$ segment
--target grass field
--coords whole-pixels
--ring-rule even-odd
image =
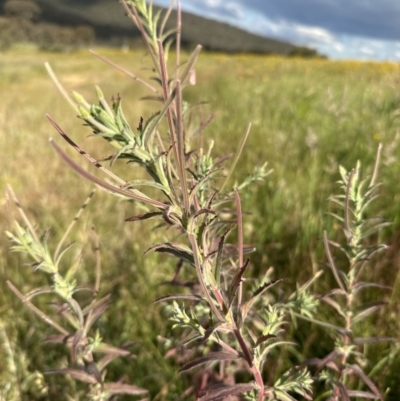
[[[378,142],[384,144],[379,177],[384,184],[374,210],[394,225],[383,232],[383,240],[392,246],[378,261],[372,274],[375,281],[394,286],[393,294],[385,299],[389,304],[385,311],[371,320],[366,332],[377,328],[378,334],[399,337],[400,284],[398,280],[400,228],[400,167],[398,159],[400,140],[400,64],[296,59],[248,55],[202,54],[197,65],[197,85],[187,89],[186,100],[192,103],[205,101],[204,113],[215,112],[214,122],[206,129],[206,138],[215,139],[214,154],[219,155],[235,151],[248,123],[253,122],[252,131],[233,179],[241,180],[255,166],[267,161],[273,172],[265,182],[242,194],[245,211],[250,212],[245,221],[246,242],[257,246],[251,269],[254,276],[267,267],[274,267],[276,277],[285,279],[280,290],[284,293],[292,293],[296,282],[304,282],[327,263],[320,237],[324,229],[334,240],[342,235],[326,212],[332,210],[328,195],[338,193],[338,165],[351,169],[359,159],[366,171],[372,172]],[[47,112],[84,149],[100,160],[112,153],[107,144],[94,140],[56,89],[46,73],[43,64],[48,60],[66,88],[77,91],[95,103],[94,85],[99,85],[107,98],[121,94],[125,114],[134,127],[141,116],[148,119],[155,106],[140,99],[150,94],[135,81],[97,60],[87,52],[64,54],[38,52],[31,48],[21,47],[0,55],[0,91],[2,95],[0,119],[0,192],[4,194],[6,182],[11,184],[27,213],[42,231],[50,228],[54,246],[93,187],[75,174],[55,155],[48,141],[51,136],[66,149],[65,144],[44,117]],[[175,267],[166,257],[151,255],[143,259],[142,254],[162,233],[155,232],[151,223],[128,224],[123,220],[132,215],[137,207],[99,190],[69,239],[77,242],[70,260],[82,252],[84,259],[80,274],[82,282],[93,281],[94,259],[91,226],[95,226],[100,238],[103,268],[102,293],[111,292],[114,303],[98,324],[106,339],[114,344],[135,341],[136,360],[119,360],[110,367],[111,377],[126,376],[127,381],[150,389],[153,400],[176,400],[186,386],[186,375],[178,375],[174,360],[163,358],[168,349],[171,326],[165,323],[161,307],[150,305],[152,300],[168,290],[159,284],[171,278]],[[38,285],[45,285],[47,277],[33,273],[20,256],[9,252],[9,243],[4,233],[10,213],[2,196],[0,212],[3,230],[0,234],[0,362],[0,400],[67,399],[67,391],[77,400],[82,388],[65,378],[45,377],[50,393],[40,398],[40,372],[59,366],[68,358],[63,349],[40,342],[52,330],[25,308],[6,286],[5,280],[9,279],[25,292]],[[399,400],[398,370],[400,365],[396,346],[382,346],[367,351],[376,365],[381,356],[393,355],[384,368],[377,370],[374,380],[387,390],[387,400]],[[98,49],[101,53],[141,77],[150,78],[149,61],[142,52],[126,53],[108,49]],[[301,328],[291,335],[301,344],[294,359],[321,353],[325,343]],[[130,166],[119,164],[114,167],[125,179],[137,176]],[[82,165],[93,171],[86,161],[68,149],[69,154]],[[321,280],[325,284],[331,280],[328,272]],[[45,296],[41,306],[49,311]]]

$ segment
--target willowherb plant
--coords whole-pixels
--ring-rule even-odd
[[[376,343],[384,341],[396,341],[396,338],[364,336],[362,323],[371,315],[384,306],[387,302],[366,300],[367,290],[373,288],[390,289],[390,287],[368,280],[371,274],[368,270],[373,268],[374,256],[388,247],[383,244],[379,243],[379,230],[391,224],[386,222],[379,216],[368,217],[367,212],[372,203],[377,197],[381,184],[376,183],[381,147],[379,147],[375,167],[372,177],[362,178],[360,162],[349,173],[344,167],[340,168],[342,194],[331,198],[341,209],[341,213],[332,213],[333,217],[340,222],[344,235],[344,243],[337,243],[329,240],[325,230],[323,239],[328,262],[337,286],[318,298],[322,301],[332,307],[337,313],[342,324],[334,325],[329,322],[315,322],[323,325],[333,337],[335,345],[334,349],[322,359],[314,358],[306,363],[316,366],[319,380],[324,381],[331,390],[329,400],[335,401],[342,400],[349,400],[352,396],[361,399],[376,399],[383,400],[383,396],[376,386],[364,371],[367,361],[364,356],[363,350],[366,344]],[[332,251],[332,247],[339,249],[344,256],[344,261],[336,262]]]
[[[73,161],[56,142],[50,141],[55,150],[73,170],[99,187],[140,204],[145,213],[126,218],[127,222],[158,220],[161,226],[169,228],[170,240],[151,245],[145,253],[156,252],[172,256],[176,262],[176,272],[170,283],[184,287],[189,291],[161,296],[153,302],[166,302],[166,314],[180,334],[174,335],[171,342],[177,349],[192,350],[184,353],[181,372],[197,371],[201,379],[182,394],[182,398],[192,394],[199,400],[206,401],[244,397],[250,401],[312,399],[312,377],[306,368],[297,366],[272,378],[267,367],[280,361],[280,347],[293,345],[283,336],[290,317],[316,321],[313,317],[319,302],[309,289],[321,273],[295,291],[286,301],[276,300],[270,289],[280,283],[267,272],[253,288],[245,281],[251,263],[247,256],[254,249],[244,244],[243,219],[240,191],[269,175],[266,163],[259,167],[242,182],[229,187],[231,174],[243,150],[250,128],[246,132],[226,175],[223,167],[229,156],[214,157],[212,140],[206,150],[203,146],[203,131],[213,117],[198,118],[198,126],[194,125],[196,108],[183,101],[183,89],[195,82],[194,66],[202,47],[198,45],[185,63],[181,62],[180,41],[181,18],[178,4],[177,30],[164,32],[173,2],[163,18],[142,0],[121,0],[122,5],[142,35],[153,64],[154,83],[150,84],[94,52],[96,57],[123,72],[151,91],[151,99],[160,102],[160,109],[147,119],[140,118],[134,130],[123,113],[121,96],[112,97],[109,104],[100,88],[96,88],[98,103],[93,105],[76,92],[71,97],[58,80],[48,64],[47,69],[55,83],[82,120],[95,136],[104,138],[116,151],[108,158],[110,169],[80,148],[51,117],[46,116],[59,134],[77,151],[107,176],[107,180],[98,178]],[[16,225],[16,234],[9,234],[19,251],[29,254],[35,262],[35,267],[51,275],[53,285],[23,295],[10,283],[10,287],[31,309],[59,332],[50,341],[67,343],[71,351],[71,367],[52,372],[66,374],[89,384],[89,395],[92,400],[105,400],[119,393],[143,395],[147,391],[133,385],[105,382],[105,366],[118,355],[130,355],[125,347],[118,348],[103,344],[99,334],[89,334],[92,325],[106,309],[109,301],[107,297],[97,300],[101,276],[98,272],[93,301],[84,307],[73,298],[76,291],[83,289],[74,281],[75,265],[64,276],[59,268],[65,236],[53,256],[47,248],[47,234],[41,240],[19,207],[27,228]],[[318,322],[333,331],[338,345],[326,359],[308,361],[308,366],[316,363],[320,376],[332,387],[331,400],[373,396],[381,398],[380,393],[363,372],[357,359],[360,344],[382,339],[354,337],[353,332],[358,323],[382,305],[376,304],[356,307],[358,293],[363,289],[377,284],[360,281],[360,274],[364,271],[370,257],[383,247],[364,248],[363,239],[381,228],[382,223],[364,219],[365,209],[373,199],[376,188],[374,177],[369,186],[360,180],[358,168],[349,173],[341,171],[345,195],[335,200],[344,206],[345,217],[336,216],[343,222],[347,243],[342,247],[350,266],[346,273],[336,267],[326,234],[324,240],[330,266],[339,287],[319,298],[334,307],[345,320],[343,327],[323,322]],[[70,332],[34,306],[29,299],[44,292],[51,292],[63,300],[55,309],[74,329]],[[110,170],[117,160],[126,161],[129,166],[141,166],[147,175],[146,179],[135,177],[127,181]],[[349,374],[356,374],[369,388],[369,392],[346,389]],[[167,67],[166,58],[175,32],[176,60],[171,72]],[[186,267],[193,280],[186,282],[181,279],[181,270]],[[92,356],[97,350],[107,355],[98,361]],[[10,196],[18,203],[10,189]]]
[[[49,325],[59,333],[48,336],[44,341],[48,343],[63,344],[67,345],[70,351],[70,361],[69,366],[44,372],[48,374],[64,374],[69,375],[75,379],[89,385],[89,389],[87,393],[88,399],[95,401],[106,401],[118,394],[142,395],[147,393],[146,389],[120,382],[106,382],[106,367],[116,358],[122,356],[132,356],[129,350],[131,343],[118,347],[104,343],[99,330],[93,330],[93,326],[110,305],[109,294],[99,299],[98,294],[100,289],[101,265],[97,236],[95,236],[97,254],[95,286],[78,285],[76,275],[81,261],[78,257],[65,274],[61,266],[65,265],[63,258],[73,244],[65,245],[65,240],[95,192],[93,191],[90,195],[66,231],[53,254],[50,250],[48,244],[49,230],[40,237],[23,210],[10,185],[7,194],[14,202],[27,228],[22,227],[15,218],[15,233],[6,232],[13,244],[12,249],[27,255],[31,261],[30,265],[34,272],[41,271],[49,275],[51,279],[51,285],[33,289],[26,294],[22,294],[11,281],[7,281],[8,286],[21,300],[31,310]],[[44,311],[35,306],[32,301],[36,297],[43,294],[51,294],[55,298],[51,305],[64,322],[63,326],[58,323]],[[82,291],[87,291],[93,294],[92,299],[85,305],[79,303],[75,298],[75,294]],[[102,358],[95,358],[94,354],[104,354]]]
[[[95,136],[104,137],[117,151],[110,159],[110,166],[118,159],[142,166],[149,176],[148,180],[122,180],[75,144],[63,130],[48,116],[50,122],[68,143],[107,175],[111,182],[102,180],[84,170],[77,164],[53,141],[52,144],[56,151],[74,170],[100,187],[129,199],[140,202],[149,208],[146,213],[128,218],[127,222],[158,218],[164,226],[173,228],[179,235],[180,241],[169,241],[151,246],[146,253],[151,251],[169,254],[176,258],[178,269],[172,282],[179,283],[179,270],[184,264],[192,267],[199,292],[173,294],[159,298],[156,302],[172,301],[168,306],[170,319],[181,329],[189,328],[182,343],[195,348],[197,357],[183,364],[182,372],[206,365],[207,377],[200,386],[187,390],[195,393],[198,400],[209,401],[245,394],[247,398],[261,401],[265,399],[292,400],[291,394],[298,394],[310,400],[311,380],[308,371],[296,369],[278,377],[272,385],[265,384],[263,377],[267,361],[275,357],[277,347],[290,343],[282,338],[289,309],[283,304],[260,302],[263,294],[279,282],[267,276],[253,292],[248,293],[242,284],[251,261],[245,257],[252,250],[243,243],[243,216],[239,191],[255,181],[264,179],[269,173],[266,164],[255,169],[254,173],[228,191],[224,190],[245,143],[250,127],[247,131],[228,174],[218,190],[218,181],[223,177],[221,166],[228,157],[216,158],[212,156],[212,141],[208,151],[195,148],[194,141],[211,119],[202,120],[194,130],[188,122],[195,110],[183,101],[182,91],[186,85],[193,83],[194,64],[202,47],[197,46],[187,62],[182,64],[180,60],[180,9],[178,5],[178,23],[176,33],[176,67],[171,75],[167,68],[166,59],[170,42],[170,32],[163,33],[172,5],[158,28],[159,13],[153,17],[152,6],[147,6],[144,0],[121,1],[125,11],[141,32],[152,60],[158,88],[145,83],[133,74],[128,74],[156,94],[151,97],[161,102],[160,110],[145,121],[141,117],[136,130],[131,128],[122,110],[120,97],[113,98],[111,106],[97,87],[98,104],[91,104],[76,92],[71,99],[48,65],[47,69],[59,88]],[[23,237],[32,234],[32,229],[17,228],[18,236],[10,235],[15,242],[20,241],[24,251],[32,254],[39,265],[52,275],[54,284],[51,289],[63,298],[67,304],[59,307],[59,312],[71,321],[77,332],[72,336],[49,319],[60,334],[52,338],[56,342],[70,338],[72,362],[76,362],[82,349],[91,369],[78,370],[69,368],[57,372],[69,374],[92,385],[91,391],[106,391],[105,399],[112,392],[113,384],[103,384],[102,369],[106,363],[93,361],[92,352],[99,348],[112,354],[116,349],[102,344],[96,335],[88,346],[88,329],[105,308],[107,299],[92,303],[88,309],[82,310],[72,296],[77,286],[68,274],[64,279],[58,271],[58,251],[53,259],[44,244],[35,238],[23,242]],[[250,373],[254,380],[237,383],[237,373],[243,371]],[[227,242],[235,229],[238,243],[232,245]],[[152,197],[137,188],[152,188]],[[220,365],[220,375],[212,375],[215,365]],[[100,59],[112,65],[110,61],[97,54]],[[25,303],[28,298],[17,293]],[[168,127],[162,126],[165,119]]]

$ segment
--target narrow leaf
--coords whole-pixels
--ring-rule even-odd
[[[372,381],[363,371],[359,366],[355,365],[349,365],[349,368],[363,381],[376,396],[377,399],[378,397],[381,401],[383,398],[375,384]]]
[[[109,299],[111,295],[112,294],[109,294],[99,300],[97,300],[94,302],[85,307],[82,312],[83,312],[83,315],[86,315],[92,310],[103,304],[109,304]]]
[[[71,361],[74,365],[76,361],[76,356],[78,348],[81,344],[82,339],[84,334],[82,330],[78,330],[74,336],[72,338],[71,351],[70,349]]]
[[[238,290],[241,286],[243,280],[243,276],[245,273],[250,263],[250,259],[247,259],[243,266],[238,271],[233,278],[230,286],[228,290],[228,296],[229,308],[232,303],[235,297]]]
[[[144,138],[146,141],[146,145],[153,142],[153,138],[157,130],[157,128],[161,120],[165,115],[166,114],[169,107],[175,98],[176,96],[176,92],[174,89],[166,100],[161,109],[154,117],[148,127],[149,128],[145,130],[145,134]]]
[[[393,288],[393,287],[377,283],[369,282],[359,282],[355,284],[354,288],[354,292],[357,292],[365,288],[369,288],[373,287],[376,288],[392,290]]]
[[[119,194],[132,199],[152,205],[161,209],[165,209],[168,205],[150,198],[145,195],[137,190],[127,191],[111,185],[106,182],[101,180],[95,176],[85,170],[78,165],[51,139],[50,141],[52,145],[56,151],[65,162],[76,172],[80,175],[97,185],[109,191],[110,192]]]
[[[293,315],[299,318],[316,324],[336,331],[345,335],[351,335],[351,331],[347,330],[346,329],[342,327],[336,326],[332,324],[314,319],[313,318],[309,318],[303,315],[299,314],[295,312],[292,312]]]
[[[373,305],[368,307],[364,310],[353,317],[352,321],[352,325],[364,319],[372,314],[388,303],[386,302],[370,302],[372,303],[368,303],[368,305]],[[364,306],[366,305],[365,303]]]
[[[120,383],[107,383],[103,386],[105,387],[105,391],[110,395],[121,394],[138,395],[142,395],[148,393],[147,389],[142,388],[132,385]]]
[[[144,214],[130,217],[124,220],[127,222],[144,221],[142,220],[154,219],[160,217],[162,217],[163,213],[161,212],[150,212]]]
[[[173,242],[169,242],[167,243],[163,243],[154,245],[147,250],[144,254],[145,256],[152,251],[163,253],[167,253],[172,255],[178,258],[186,261],[192,265],[194,265],[193,253],[190,248],[185,245],[181,243]]]
[[[218,246],[218,250],[215,265],[215,270],[214,275],[218,288],[220,285],[220,281],[221,277],[220,272],[222,264],[222,259],[225,240],[232,230],[234,228],[229,228],[221,237]]]
[[[194,360],[185,364],[179,371],[180,373],[183,372],[188,371],[198,366],[209,362],[216,361],[225,361],[241,359],[239,355],[231,353],[223,352],[211,352],[205,356],[197,358]]]
[[[369,188],[373,188],[375,186],[375,182],[378,174],[378,169],[381,158],[382,146],[383,148],[382,143],[379,143],[375,160],[375,164],[371,180],[369,186]]]
[[[202,47],[201,45],[197,45],[186,64],[184,70],[181,75],[180,77],[180,81],[184,84],[185,80],[193,68],[200,53],[202,49]]]
[[[223,332],[230,331],[231,329],[231,325],[228,323],[224,323],[220,322],[213,326],[206,329],[204,336],[202,339],[202,341],[203,343],[207,341],[214,332],[222,331]]]
[[[255,383],[251,384],[223,385],[213,390],[206,391],[205,395],[197,399],[197,401],[213,401],[225,399],[231,396],[241,394],[257,389],[257,385]]]
[[[341,316],[345,318],[346,316],[346,315],[342,310],[342,309],[341,305],[329,297],[327,296],[323,296],[325,297],[321,297],[320,299],[334,308]]]
[[[43,341],[43,343],[49,343],[66,344],[71,342],[72,337],[68,335],[67,336],[63,335],[48,335]]]
[[[20,298],[22,302],[26,305],[37,315],[47,323],[53,327],[57,330],[62,334],[67,335],[69,335],[68,331],[66,330],[55,322],[48,316],[30,302],[8,279],[6,282],[10,289]]]
[[[224,182],[221,187],[221,192],[222,192],[229,180],[235,168],[244,148],[246,142],[251,129],[252,124],[250,123],[248,126],[246,131],[241,141],[236,153],[234,160],[227,176]]]
[[[167,301],[174,299],[183,299],[195,301],[201,301],[205,299],[200,296],[191,294],[169,294],[171,295],[166,295],[158,298],[152,302],[153,304],[155,303]]]
[[[363,391],[357,390],[347,390],[349,396],[352,397],[360,397],[368,399],[376,399],[377,397],[375,394]]]
[[[247,315],[254,303],[257,299],[262,293],[276,284],[281,281],[283,280],[279,279],[264,284],[255,291],[250,299],[246,302],[240,307],[242,318],[242,323],[244,322],[247,316]]]
[[[97,366],[100,371],[103,371],[104,368],[115,359],[120,357],[120,355],[113,353],[109,353],[111,354],[107,354],[100,359],[97,363]],[[127,350],[132,347],[133,343],[129,341],[129,343],[124,344],[119,348],[122,349]],[[130,353],[130,358],[135,357],[135,355],[131,354]]]
[[[393,342],[397,341],[397,339],[392,337],[358,337],[353,340],[355,344],[366,344],[382,342]]]
[[[189,238],[193,251],[194,264],[199,282],[203,292],[207,299],[209,305],[212,310],[221,322],[225,322],[225,318],[221,312],[215,304],[205,282],[203,274],[203,269],[199,257],[200,252],[194,234],[188,234]]]
[[[90,49],[89,52],[102,61],[122,72],[131,78],[139,82],[157,94],[157,90],[145,81],[139,78],[135,75],[124,68],[114,63],[103,56],[100,55],[94,51]]]
[[[121,356],[127,356],[131,354],[130,351],[126,350],[126,349],[113,346],[109,345],[105,343],[100,343],[100,344],[93,348],[93,352],[103,353],[116,355]]]
[[[343,383],[336,381],[335,384],[338,387],[341,394],[343,398],[343,401],[350,401],[350,398],[348,392],[346,388],[343,384]]]
[[[323,358],[313,358],[309,359],[302,363],[301,364],[301,365],[308,366],[315,366],[317,367],[317,371],[319,371],[323,369],[328,366],[333,367],[335,371],[339,371],[336,364],[332,365],[333,360],[340,354],[337,350],[333,351]]]
[[[54,259],[57,265],[63,254],[73,245],[71,244],[67,245],[63,250],[63,244],[82,214],[90,202],[95,192],[93,189],[82,205],[70,224],[64,234],[60,241],[54,254]]]
[[[85,333],[88,333],[93,324],[101,317],[104,312],[111,304],[111,302],[106,302],[108,303],[103,303],[98,305],[90,311],[87,318],[85,323],[84,328]]]
[[[59,134],[81,155],[91,162],[94,166],[98,168],[117,182],[124,186],[125,181],[103,166],[95,159],[87,153],[74,142],[72,140],[55,122],[48,114],[46,117],[50,122]]]
[[[329,248],[329,244],[328,240],[327,233],[328,232],[324,231],[324,242],[326,254],[328,258],[329,263],[329,267],[330,266],[336,281],[340,288],[345,292],[346,292],[346,288],[341,279],[339,276],[339,273],[334,263],[332,255]]]
[[[67,374],[74,378],[74,379],[90,384],[94,384],[98,383],[94,376],[82,370],[68,368],[65,368],[61,369],[54,370],[48,371],[43,373],[48,375],[57,374]]]
[[[345,211],[344,228],[344,232],[346,236],[348,243],[350,243],[352,239],[352,235],[350,227],[350,215],[351,211],[350,206],[350,191],[352,186],[353,180],[355,174],[357,169],[352,169],[348,177],[347,185],[346,185],[345,206]]]
[[[25,295],[26,299],[30,300],[34,297],[41,294],[48,293],[53,293],[54,291],[55,290],[51,287],[49,286],[45,286],[33,290],[28,293]]]
[[[267,341],[272,338],[276,338],[276,335],[270,334],[266,334],[268,335],[263,335],[259,337],[258,337],[256,342],[255,347],[257,347]]]
[[[156,182],[149,180],[135,180],[125,183],[127,184],[123,186],[122,189],[130,189],[135,187],[138,186],[153,187],[160,190],[165,191],[166,189],[164,186]]]

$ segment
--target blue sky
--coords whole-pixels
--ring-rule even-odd
[[[400,61],[400,0],[180,0],[182,9],[202,16],[223,21],[260,35],[288,41],[295,44],[309,46],[334,59],[355,59]],[[154,0],[155,4],[166,6],[170,4],[170,0]]]

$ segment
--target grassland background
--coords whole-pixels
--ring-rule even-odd
[[[246,242],[255,244],[257,251],[252,260],[252,275],[257,277],[270,266],[274,267],[276,277],[284,278],[281,294],[292,293],[296,282],[304,282],[317,270],[325,267],[325,258],[320,239],[325,228],[335,240],[341,239],[341,232],[326,213],[332,208],[327,199],[329,195],[337,193],[338,165],[351,169],[359,159],[366,170],[371,172],[378,143],[383,143],[380,177],[384,184],[374,210],[395,224],[382,235],[392,247],[377,262],[370,274],[377,281],[395,286],[393,294],[383,294],[389,305],[382,314],[371,319],[364,332],[399,337],[399,309],[400,285],[397,281],[399,265],[400,187],[400,168],[398,159],[400,135],[400,64],[278,58],[269,56],[202,54],[197,65],[197,85],[186,90],[186,99],[192,103],[207,101],[204,111],[215,111],[215,120],[206,130],[206,138],[215,139],[214,155],[219,155],[234,151],[249,121],[253,123],[252,132],[233,179],[241,179],[256,165],[267,161],[274,172],[267,180],[242,194],[245,210],[252,213],[245,220]],[[44,53],[21,46],[0,55],[0,150],[0,193],[4,194],[6,182],[11,184],[28,214],[42,231],[50,227],[54,246],[92,188],[91,184],[77,176],[58,159],[48,142],[49,136],[66,146],[44,117],[48,112],[70,136],[98,160],[112,153],[107,145],[93,139],[46,75],[43,63],[48,60],[65,86],[81,93],[89,100],[95,101],[94,85],[100,85],[108,100],[119,93],[123,100],[124,112],[135,127],[140,116],[149,117],[155,106],[139,99],[149,94],[136,82],[103,64],[86,52],[66,54]],[[117,345],[134,340],[137,360],[119,360],[110,369],[111,378],[125,375],[129,382],[149,388],[154,400],[175,400],[187,384],[187,377],[178,375],[173,359],[164,359],[172,329],[165,321],[160,307],[149,305],[154,298],[168,292],[169,288],[159,284],[171,278],[174,268],[172,261],[165,257],[149,256],[143,259],[142,254],[156,239],[169,233],[155,233],[151,224],[126,224],[123,220],[134,213],[137,206],[99,191],[70,238],[77,242],[71,260],[82,250],[84,258],[79,276],[84,283],[93,280],[94,260],[91,227],[95,226],[100,237],[103,265],[102,293],[112,292],[113,305],[98,325],[105,339]],[[6,279],[13,281],[23,292],[48,282],[48,278],[39,273],[34,274],[20,255],[9,253],[9,243],[3,232],[8,228],[8,212],[3,195],[0,210],[2,225],[0,236],[0,362],[0,398],[8,382],[13,386],[7,396],[20,392],[26,400],[40,399],[34,372],[59,367],[67,358],[66,352],[59,347],[42,344],[42,339],[52,331],[23,307],[5,284]],[[394,355],[374,377],[387,392],[387,399],[399,400],[398,370],[400,365],[396,346],[383,345],[366,349],[372,363],[366,370],[371,371],[382,356]],[[321,356],[331,340],[319,338],[319,330],[301,326],[290,334],[299,344],[297,352],[280,359],[295,361],[311,356]],[[142,77],[150,77],[149,61],[142,52],[125,53],[108,49],[98,49],[102,53]],[[47,377],[50,392],[46,399],[67,399],[65,393],[78,394],[81,388],[65,378]],[[114,167],[126,180],[133,179],[137,173],[132,167],[121,164]],[[319,292],[329,285],[331,278],[327,271],[320,280]],[[283,362],[272,367],[267,380],[273,380],[273,372],[286,367]],[[93,172],[85,161],[68,149],[73,158]],[[43,298],[38,303],[48,311],[50,299]]]

